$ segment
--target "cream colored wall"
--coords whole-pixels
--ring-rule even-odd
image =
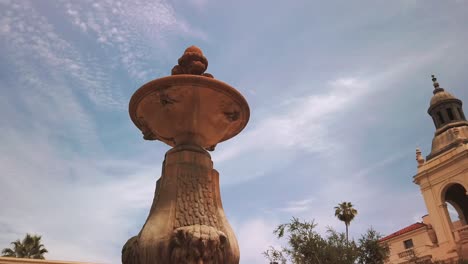
[[[421,228],[386,241],[390,248],[390,256],[387,262],[389,264],[396,264],[403,263],[409,260],[407,257],[400,257],[399,254],[411,249],[405,249],[403,243],[405,240],[412,239],[413,241],[413,246],[412,250],[414,250],[417,257],[423,257],[428,255],[432,256],[432,260],[448,260],[457,259],[457,253],[450,248],[447,244],[437,246],[433,245],[430,239],[426,228]]]
[[[419,185],[428,211],[428,219],[435,231],[438,239],[438,246],[430,250],[434,259],[441,260],[457,257],[456,248],[456,238],[459,238],[452,233],[456,229],[450,218],[444,198],[445,189],[456,183],[461,185],[468,191],[468,144],[462,144],[426,162],[419,167],[417,175],[414,178],[414,182]]]
[[[431,225],[430,218],[428,214],[422,217],[423,223],[427,225]]]
[[[418,173],[415,177],[415,183],[419,185],[433,226],[438,238],[440,244],[455,244],[454,237],[452,233],[453,228],[443,196],[446,189],[452,184],[457,183],[463,186],[468,191],[468,145],[464,144],[426,162],[418,169]]]
[[[404,248],[404,244],[403,242],[409,239],[413,240],[413,247],[412,249],[416,252],[417,256],[421,257],[426,255],[430,255],[431,246],[432,244],[428,235],[426,228],[421,228],[391,239],[387,241],[390,248],[390,254],[389,263],[395,264],[404,262],[408,260],[408,258],[400,258],[399,254],[408,250]]]
[[[454,228],[454,229],[458,229],[458,228],[462,227],[462,223],[458,220],[453,222],[452,223],[452,224]]]

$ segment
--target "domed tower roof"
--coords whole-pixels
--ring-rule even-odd
[[[454,101],[459,101],[461,104],[461,101],[448,92],[441,88],[434,75],[432,75],[433,87],[434,85],[433,97],[431,98],[430,105],[428,112],[434,107],[443,102],[451,101],[456,100]]]
[[[432,97],[430,102],[430,106],[434,106],[443,101],[455,99],[455,100],[459,100],[447,91],[441,91],[436,93],[435,93],[433,97]],[[441,87],[440,89],[442,89]]]
[[[428,113],[432,118],[436,128],[435,136],[432,143],[432,150],[426,159],[430,159],[452,148],[458,144],[460,140],[468,142],[468,123],[466,120],[462,107],[462,101],[457,98],[448,92],[441,88],[434,75],[432,75],[432,79],[434,88],[433,95],[430,102]]]

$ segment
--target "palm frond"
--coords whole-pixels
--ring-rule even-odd
[[[6,248],[2,250],[3,256],[12,257],[23,258],[44,259],[44,254],[49,252],[48,251],[41,242],[40,244],[41,236],[35,235],[31,235],[28,232],[21,242],[19,239],[10,243],[14,246],[11,248]]]
[[[11,249],[10,248],[6,248],[1,251],[3,252],[1,252],[3,257],[16,257],[16,256],[15,252]]]

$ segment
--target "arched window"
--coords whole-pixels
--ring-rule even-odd
[[[455,119],[455,118],[451,108],[447,108],[446,111],[447,109],[447,113],[450,121],[456,120]]]
[[[439,120],[440,124],[441,125],[446,122],[444,120],[444,119],[440,111],[436,113]]]
[[[438,120],[435,118],[437,117],[431,116],[436,127],[437,129],[439,127]]]
[[[468,196],[466,193],[466,189],[460,184],[456,183],[451,185],[447,188],[443,194],[443,200],[449,204],[448,208],[449,214],[451,217],[452,222],[460,221],[459,224],[462,225],[467,225],[468,215]],[[459,217],[452,217],[456,215]]]

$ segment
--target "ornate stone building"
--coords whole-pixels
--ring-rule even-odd
[[[414,183],[419,185],[422,194],[428,211],[422,222],[413,224],[398,231],[380,240],[389,244],[391,252],[389,263],[413,263],[417,260],[421,263],[433,261],[444,261],[448,263],[462,258],[468,261],[468,141],[468,123],[464,114],[461,101],[440,87],[436,79],[433,75],[432,80],[434,84],[434,94],[430,102],[428,113],[432,118],[436,129],[432,143],[431,153],[424,158],[420,150],[416,149],[417,173],[414,177]],[[449,204],[456,212],[458,219],[451,219],[448,209]]]

